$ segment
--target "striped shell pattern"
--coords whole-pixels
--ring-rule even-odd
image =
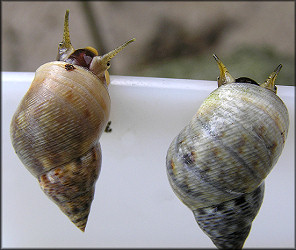
[[[286,106],[276,94],[275,80],[282,66],[280,64],[263,84],[258,84],[252,79],[245,77],[234,79],[216,55],[214,55],[220,70],[220,77],[218,77],[218,88],[211,93],[202,104],[187,126],[175,137],[168,149],[166,160],[166,169],[170,185],[177,196],[193,213],[196,221],[200,227],[210,238],[217,248],[242,248],[251,228],[252,222],[256,216],[263,201],[264,189],[264,180],[276,163],[283,149],[288,132],[289,118]]]
[[[19,105],[12,119],[10,128],[12,143],[16,153],[25,166],[38,181],[42,190],[69,218],[81,231],[85,229],[92,202],[94,197],[95,187],[101,168],[101,148],[99,139],[108,122],[110,110],[110,99],[108,91],[109,77],[107,70],[110,66],[110,59],[135,39],[133,39],[114,50],[102,56],[98,56],[97,51],[90,47],[74,50],[70,41],[68,22],[69,10],[65,14],[64,35],[63,40],[59,45],[57,60],[40,66],[37,70],[31,86]]]

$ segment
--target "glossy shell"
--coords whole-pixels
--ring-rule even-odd
[[[110,106],[110,98],[106,86],[96,77],[90,72],[76,65],[74,70],[69,71],[64,67],[68,64],[64,62],[50,62],[39,67],[30,88],[18,107],[12,121],[11,133],[13,145],[22,162],[36,178],[45,172],[62,165],[85,154],[98,139],[105,127],[109,118]]]
[[[67,9],[65,17],[63,42],[59,43],[57,61],[46,63],[38,68],[31,86],[19,105],[12,119],[10,129],[12,143],[16,153],[24,165],[39,182],[40,186],[47,196],[57,204],[60,208],[80,230],[84,231],[94,195],[95,187],[101,168],[101,150],[99,139],[107,124],[110,111],[110,99],[107,87],[109,80],[108,70],[110,66],[110,60],[119,52],[135,39],[130,40],[107,54],[99,56],[96,50],[90,47],[75,50],[71,45],[68,24],[69,12]]]
[[[174,139],[168,149],[166,160],[166,168],[169,182],[174,192],[183,203],[191,209],[198,224],[218,248],[242,248],[251,228],[251,225],[259,210],[263,200],[264,190],[264,180],[276,163],[283,149],[287,136],[289,124],[289,116],[286,106],[276,94],[276,88],[273,84],[280,67],[267,79],[265,83],[260,85],[248,78],[240,78],[236,80],[230,76],[224,65],[217,59],[221,74],[218,83],[219,87],[207,97],[189,123]]]
[[[252,191],[259,185],[275,165],[282,150],[287,136],[288,126],[288,112],[285,106],[278,96],[271,91],[255,85],[240,83],[232,83],[220,87],[216,90],[206,99],[190,122],[172,142],[168,151],[167,162],[167,169],[170,181],[175,188],[177,193],[189,207],[202,207],[226,201]],[[195,195],[194,199],[187,201],[188,195]]]
[[[61,199],[73,202],[74,197],[83,192],[86,198],[80,195],[80,199],[85,199],[86,204],[77,201],[79,205],[83,204],[89,210],[93,197],[95,180],[97,180],[101,165],[101,154],[98,140],[108,121],[110,109],[110,99],[106,85],[90,72],[81,67],[75,65],[68,69],[67,63],[57,61],[44,64],[37,69],[35,77],[28,92],[24,97],[12,119],[11,134],[12,143],[18,156],[26,167],[39,181],[47,195],[60,205],[61,201],[57,196],[66,196]],[[77,213],[74,217],[79,216],[80,210],[76,205],[71,204],[72,210]],[[65,183],[64,188],[59,187],[59,183]]]

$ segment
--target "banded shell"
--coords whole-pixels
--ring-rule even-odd
[[[98,52],[90,47],[75,50],[71,45],[68,25],[69,11],[66,10],[63,41],[59,44],[57,61],[49,62],[42,65],[37,70],[31,86],[19,105],[12,119],[10,129],[12,143],[16,153],[24,165],[38,181],[42,190],[69,218],[81,231],[85,229],[92,202],[94,197],[95,187],[101,168],[101,148],[99,140],[108,122],[110,110],[110,97],[108,92],[110,60],[119,52],[135,39],[131,40],[114,50],[102,56],[98,56]]]
[[[242,248],[251,228],[251,225],[259,210],[263,200],[264,188],[264,180],[276,163],[283,149],[287,136],[289,124],[288,110],[283,102],[276,94],[275,80],[282,65],[279,65],[263,84],[259,85],[254,80],[244,77],[234,79],[220,60],[214,55],[220,70],[220,76],[218,80],[218,88],[211,93],[202,104],[187,126],[175,137],[168,149],[166,160],[166,166],[169,182],[175,194],[192,211],[199,226],[210,238],[218,248]]]

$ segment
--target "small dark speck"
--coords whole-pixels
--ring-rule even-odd
[[[88,210],[89,205],[89,204],[90,203],[86,202],[83,207],[85,211],[87,208]]]
[[[112,130],[111,126],[110,128],[111,122],[110,120],[107,124],[106,129],[105,127],[105,132],[108,133],[110,133]]]
[[[201,208],[197,209],[197,212],[201,215],[205,215],[207,213],[202,209],[204,208]]]
[[[81,157],[77,157],[79,158],[76,158],[76,162],[79,166],[82,162]]]
[[[183,156],[184,163],[190,165],[194,163],[195,159],[195,154],[192,150],[192,152],[185,154]]]
[[[260,194],[260,188],[257,188],[253,193],[252,195],[253,197],[254,198]]]
[[[72,211],[74,212],[72,213],[77,213],[81,210],[78,209],[80,208],[74,207]]]
[[[219,204],[218,206],[217,204],[217,211],[223,211],[224,209],[224,205],[223,204]]]
[[[71,64],[67,64],[66,63],[65,68],[67,71],[71,71],[75,69],[75,67]]]
[[[243,197],[245,196],[242,196],[235,199],[235,206],[238,206],[246,202],[245,198]]]

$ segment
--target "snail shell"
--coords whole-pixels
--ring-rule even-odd
[[[39,182],[41,188],[49,198],[53,200],[58,206],[80,230],[84,231],[94,195],[95,187],[101,168],[101,150],[99,139],[107,124],[110,111],[110,99],[108,91],[109,77],[107,69],[111,66],[109,60],[130,43],[133,39],[114,50],[102,56],[98,56],[97,51],[90,47],[74,50],[70,41],[68,22],[69,14],[68,9],[65,16],[64,33],[63,41],[59,45],[57,61],[46,63],[38,68],[31,86],[19,105],[11,121],[11,140],[16,153],[24,165]]]
[[[275,80],[282,66],[280,64],[263,84],[259,85],[254,80],[244,77],[234,79],[220,60],[214,55],[220,70],[220,77],[218,77],[218,88],[208,96],[190,122],[174,139],[170,145],[167,153],[166,162],[167,175],[171,186],[174,192],[183,203],[191,209],[198,224],[218,248],[242,248],[251,228],[251,225],[259,210],[263,200],[264,190],[264,180],[276,163],[282,151],[288,133],[289,119],[286,106],[276,94]]]

